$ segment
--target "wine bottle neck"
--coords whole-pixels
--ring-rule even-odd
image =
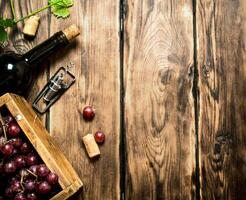
[[[28,64],[32,65],[33,64],[38,64],[45,60],[46,59],[59,49],[65,47],[69,42],[66,37],[64,33],[61,31],[59,32],[58,32],[48,39],[42,43],[32,49],[25,54],[24,53],[23,58]]]

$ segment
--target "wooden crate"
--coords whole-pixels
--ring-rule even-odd
[[[24,98],[13,94],[4,94],[0,99],[0,107],[5,106],[7,107],[11,114],[15,117],[17,122],[26,136],[49,169],[57,173],[59,177],[59,183],[62,189],[58,194],[51,198],[51,200],[64,200],[68,198],[78,191],[82,186],[82,182],[77,174],[73,168],[59,148],[54,140],[43,126],[41,122],[31,107]]]

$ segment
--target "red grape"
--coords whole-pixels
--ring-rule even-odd
[[[24,185],[25,189],[30,192],[35,190],[36,186],[36,184],[34,180],[27,180]]]
[[[8,142],[11,144],[15,147],[18,148],[23,144],[23,142],[21,138],[13,138]]]
[[[18,193],[15,197],[14,200],[27,200],[26,196],[22,193]]]
[[[31,150],[31,146],[26,142],[25,142],[21,145],[20,149],[23,154],[29,153]]]
[[[94,135],[94,137],[97,143],[103,143],[105,140],[105,134],[101,131],[97,131]]]
[[[17,168],[23,168],[26,164],[25,157],[21,155],[16,157],[15,157],[14,161],[16,165]]]
[[[15,148],[14,149],[12,155],[14,155],[19,154],[19,150]]]
[[[16,180],[14,181],[13,181],[10,187],[12,189],[13,193],[17,193],[21,191],[22,189],[22,187],[20,181]]]
[[[38,165],[33,165],[29,167],[29,169],[32,173],[37,175],[37,171]]]
[[[12,122],[8,124],[7,132],[9,136],[13,137],[17,137],[21,131],[20,127],[18,126],[19,125],[13,122]]]
[[[46,179],[49,184],[54,185],[58,183],[58,175],[56,173],[50,172],[47,177]]]
[[[83,110],[83,118],[88,121],[90,121],[94,118],[95,114],[94,109],[90,106],[86,106]]]
[[[39,193],[44,194],[46,194],[50,192],[51,191],[51,187],[47,181],[42,181],[44,182],[39,183],[36,189]]]
[[[7,163],[4,165],[4,172],[8,174],[14,173],[16,171],[16,167],[15,162],[11,161]]]
[[[34,193],[29,193],[25,196],[27,196],[27,200],[37,200],[38,199],[36,194]]]
[[[34,165],[38,163],[38,159],[36,155],[34,154],[28,154],[26,157],[26,162],[28,166]]]
[[[11,188],[9,187],[5,189],[5,196],[9,198],[13,198],[14,194]]]
[[[45,164],[40,164],[42,165],[39,165],[37,169],[37,173],[39,177],[46,177],[50,172],[50,171]]]
[[[7,124],[13,122],[14,122],[14,118],[10,115],[9,115],[5,117],[4,122]]]
[[[7,144],[4,145],[1,149],[2,152],[4,156],[8,156],[12,154],[14,150],[14,149],[13,145],[7,143]]]

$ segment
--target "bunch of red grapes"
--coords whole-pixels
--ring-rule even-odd
[[[53,196],[59,192],[60,188],[58,181],[58,175],[55,173],[50,171],[39,156],[22,131],[12,116],[9,114],[4,117],[0,116],[1,118],[0,129],[0,200],[35,200],[39,199],[44,200],[49,199]]]

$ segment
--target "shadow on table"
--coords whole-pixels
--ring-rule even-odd
[[[71,197],[67,200],[83,200],[83,187]]]

